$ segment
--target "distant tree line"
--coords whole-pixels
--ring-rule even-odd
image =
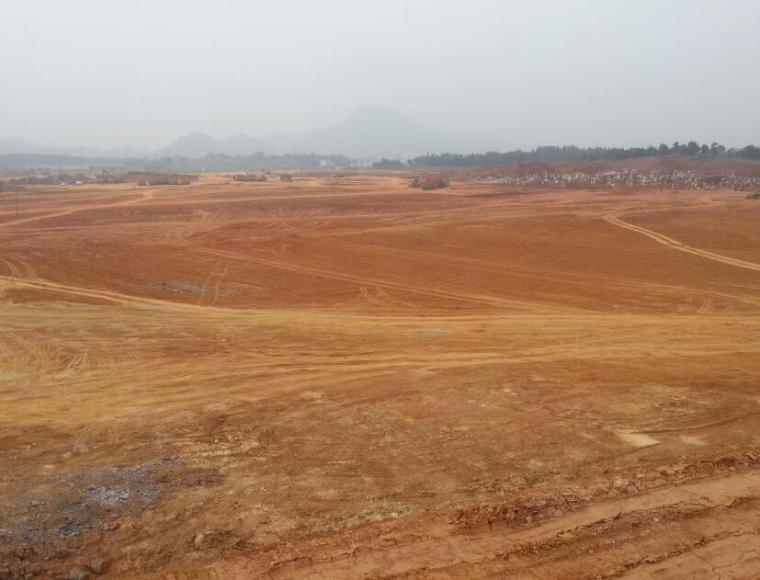
[[[407,167],[405,163],[399,160],[395,159],[390,159],[382,158],[381,160],[373,164],[373,168],[378,169],[403,169]]]
[[[99,158],[80,156],[45,154],[12,154],[0,155],[0,173],[11,173],[19,169],[48,169],[65,171],[80,170],[92,171],[106,170],[114,172],[138,171],[169,172],[230,171],[255,171],[281,169],[325,169],[363,167],[368,165],[344,155],[292,154],[270,155],[260,153],[248,156],[232,156],[221,154],[209,154],[200,158]],[[473,154],[432,154],[420,156],[404,162],[397,159],[383,159],[372,166],[379,169],[402,169],[426,167],[468,167],[505,165],[516,163],[570,162],[608,160],[625,160],[639,157],[675,155],[709,159],[730,158],[760,161],[760,147],[749,145],[741,149],[729,148],[717,143],[707,145],[691,141],[684,144],[678,143],[647,147],[619,148],[563,146],[542,146],[528,151],[492,152]]]
[[[508,152],[490,152],[478,154],[430,154],[416,157],[408,161],[408,167],[467,167],[504,165],[523,162],[528,163],[571,162],[609,160],[624,160],[642,157],[675,155],[709,159],[732,158],[760,161],[760,148],[751,144],[741,149],[729,148],[714,142],[710,145],[690,141],[684,144],[677,142],[670,146],[663,144],[658,146],[623,148],[590,147],[586,148],[574,146],[543,146],[527,151],[519,150]],[[402,164],[398,161],[385,159],[374,165],[381,168],[396,168]]]

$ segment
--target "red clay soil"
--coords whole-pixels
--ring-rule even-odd
[[[449,188],[428,192],[412,190],[400,175],[299,176],[293,182],[235,183],[227,176],[205,175],[189,186],[26,187],[18,212],[7,198],[0,207],[0,578],[375,578],[759,578],[760,562],[760,202],[727,191],[691,192],[524,191],[454,180]]]

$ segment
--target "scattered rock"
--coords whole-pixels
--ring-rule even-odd
[[[94,555],[89,558],[86,563],[86,568],[96,575],[101,575],[107,571],[110,565],[110,561],[108,558],[98,555]]]
[[[629,486],[630,482],[629,480],[621,478],[617,478],[619,479],[615,479],[613,485],[614,489],[619,490],[624,490]]]
[[[90,574],[81,568],[74,568],[68,573],[67,578],[69,580],[87,580],[90,578]]]

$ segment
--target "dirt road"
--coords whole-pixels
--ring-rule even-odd
[[[675,250],[684,252],[721,263],[736,267],[743,268],[756,271],[760,271],[760,264],[725,256],[697,248],[689,246],[671,238],[648,229],[625,222],[619,215],[611,214],[604,217],[606,221],[612,224],[635,232],[648,237],[653,240]]]

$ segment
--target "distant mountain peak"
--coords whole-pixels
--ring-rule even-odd
[[[413,128],[421,128],[420,124],[413,120],[408,116],[394,109],[377,105],[368,105],[355,110],[349,117],[333,126],[354,125],[358,127],[376,126],[378,130],[396,129],[400,127]]]
[[[174,157],[174,156],[195,158],[204,156],[210,153],[223,154],[234,156],[245,156],[271,150],[271,146],[265,141],[241,134],[219,140],[201,131],[196,131],[187,135],[179,137],[167,146],[159,150],[157,154],[161,156]]]
[[[170,157],[199,157],[209,153],[214,153],[218,148],[217,140],[205,133],[196,130],[195,132],[179,137],[158,152],[160,155]]]
[[[204,132],[200,131],[194,131],[186,135],[179,138],[182,139],[182,138],[189,139],[208,139],[212,140],[215,139],[208,134]]]
[[[272,138],[280,151],[296,153],[342,154],[349,156],[378,159],[382,157],[405,158],[427,153],[458,150],[457,143],[446,132],[419,124],[407,115],[389,107],[378,105],[367,105],[357,109],[347,118],[331,126],[302,134],[286,135]]]
[[[202,131],[197,130],[179,137],[166,146],[150,153],[121,147],[110,151],[78,147],[42,147],[17,139],[0,139],[0,154],[21,153],[69,153],[86,156],[124,155],[130,157],[141,155],[152,157],[176,157],[199,158],[209,154],[222,154],[232,156],[249,156],[260,153],[303,154],[312,153],[322,155],[342,154],[349,157],[370,159],[391,158],[408,158],[428,153],[458,152],[468,148],[462,141],[445,131],[421,124],[402,112],[387,106],[372,104],[357,108],[346,118],[330,126],[301,133],[282,135],[261,139],[244,134],[240,134],[218,139]]]

